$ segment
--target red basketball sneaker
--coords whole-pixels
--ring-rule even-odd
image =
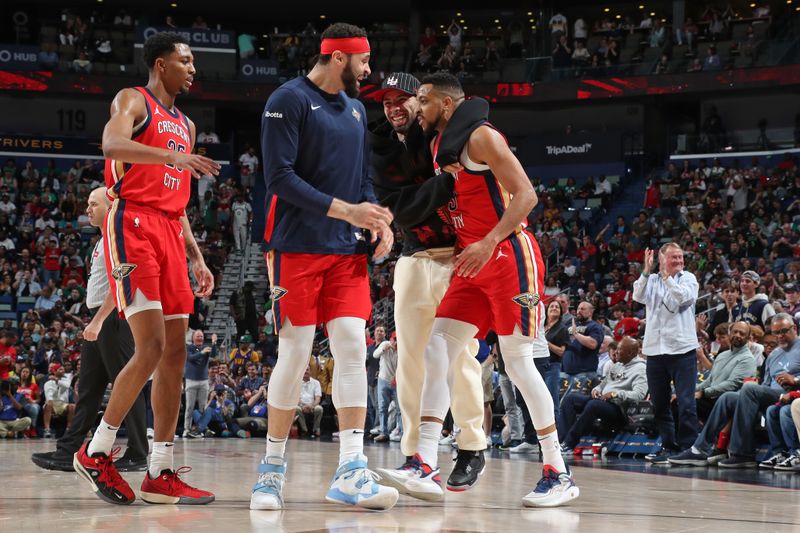
[[[175,471],[164,469],[157,478],[151,478],[148,471],[141,487],[141,497],[144,502],[155,504],[178,504],[199,505],[211,503],[216,499],[213,493],[191,487],[179,478],[179,475],[190,472],[192,467],[184,466]]]
[[[114,457],[120,451],[119,447],[113,449],[110,454],[96,453],[91,457],[87,455],[88,441],[74,454],[73,465],[75,472],[90,483],[94,492],[103,500],[112,504],[129,505],[135,500],[135,496],[129,485],[120,475],[113,463]]]

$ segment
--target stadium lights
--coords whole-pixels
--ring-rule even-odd
[[[102,3],[104,1],[102,0],[97,0],[98,3]]]
[[[535,21],[535,19],[529,19],[529,22],[534,23]]]
[[[532,16],[533,14],[534,13],[530,11],[526,13],[529,15],[527,16]]]
[[[320,19],[324,19],[322,20],[326,19],[326,15],[322,14],[324,15],[320,15]]]
[[[643,5],[639,5],[639,9],[642,10],[646,7]]]
[[[177,7],[177,3],[171,3],[171,5],[170,3],[171,7],[175,8]]]
[[[621,19],[621,15],[617,14],[615,18],[617,19]]]
[[[608,13],[610,10],[610,8],[606,7],[605,9],[604,7],[604,12]]]
[[[755,8],[756,6],[756,4],[755,3],[751,3],[750,6],[751,8]]]
[[[656,16],[656,13],[655,12],[651,12],[650,14],[651,18],[652,16]]]
[[[460,22],[462,24],[466,23],[465,22],[465,19],[461,19]]]
[[[500,22],[499,19],[495,19],[494,22],[496,24],[498,24]]]
[[[261,51],[265,51],[265,47],[259,47],[260,52]]]
[[[461,17],[462,15],[462,13],[461,12],[457,12],[456,15],[457,17]]]

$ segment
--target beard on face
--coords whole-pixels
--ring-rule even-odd
[[[357,78],[352,69],[352,64],[348,60],[348,64],[342,73],[341,78],[345,93],[351,98],[357,98],[359,95],[359,91],[357,82]]]
[[[433,121],[427,122],[426,120],[426,125],[423,129],[425,134],[432,134],[436,129],[436,125],[440,122],[442,114],[440,110],[439,112]]]
[[[735,338],[731,338],[730,343],[734,348],[740,348],[745,345],[746,341],[746,340],[742,338],[734,337]]]

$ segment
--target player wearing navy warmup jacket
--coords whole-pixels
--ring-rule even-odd
[[[317,326],[324,323],[330,339],[330,348],[335,358],[332,399],[338,412],[340,431],[340,463],[325,499],[329,501],[373,509],[390,509],[399,498],[396,489],[378,486],[362,451],[367,400],[364,330],[371,308],[364,229],[369,230],[373,241],[380,240],[374,253],[376,259],[387,254],[393,243],[391,211],[377,205],[370,181],[365,107],[357,100],[360,80],[369,75],[369,44],[364,29],[338,22],[323,32],[320,55],[310,74],[285,83],[269,97],[262,118],[262,147],[267,194],[265,240],[276,327],[279,333],[279,359],[270,381],[267,448],[251,498],[251,510],[283,509],[283,488],[287,467],[285,448]]]

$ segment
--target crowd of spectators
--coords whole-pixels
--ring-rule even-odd
[[[89,192],[103,183],[102,160],[75,161],[69,168],[62,168],[52,159],[41,167],[28,160],[19,166],[13,157],[4,161],[0,181],[0,318],[2,328],[0,346],[0,380],[10,384],[21,397],[22,413],[30,418],[29,436],[51,436],[50,420],[61,418],[68,424],[77,395],[82,333],[90,318],[86,303],[87,274],[99,233],[90,223],[85,211]],[[232,210],[237,197],[247,198],[250,190],[242,190],[236,178],[220,181],[207,177],[192,183],[205,191],[202,199],[195,194],[187,210],[195,234],[208,266],[220,285],[226,259],[232,248],[233,237]],[[197,299],[189,322],[192,329],[203,329],[210,313],[211,299]]]
[[[640,16],[628,15],[604,16],[595,20],[590,31],[583,17],[574,19],[571,32],[568,18],[561,13],[556,13],[550,20],[552,66],[559,75],[581,76],[585,74],[613,73],[622,64],[645,62],[648,66],[648,73],[662,74],[676,72],[714,71],[733,66],[735,57],[754,58],[767,36],[771,15],[769,3],[754,4],[750,12],[736,12],[729,3],[723,8],[708,4],[700,12],[699,8],[683,21],[673,21],[671,25],[666,18],[658,18],[655,13],[642,10]],[[721,56],[717,43],[724,45],[725,57]],[[706,45],[702,52],[697,48],[702,42]],[[737,26],[744,31],[736,31],[733,26]]]

